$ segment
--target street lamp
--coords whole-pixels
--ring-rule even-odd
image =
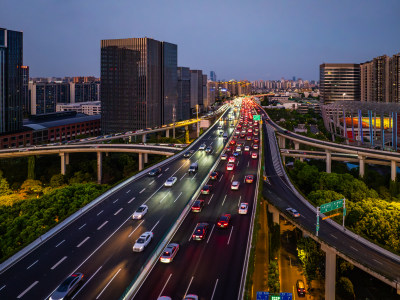
[[[346,97],[346,93],[343,93],[342,97],[343,95],[343,102],[344,100],[345,95]]]

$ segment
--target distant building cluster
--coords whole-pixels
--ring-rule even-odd
[[[299,78],[296,81],[296,77],[293,77],[293,79],[289,80],[282,78],[279,80],[257,80],[251,82],[252,87],[252,91],[259,94],[263,93],[274,92],[288,91],[289,92],[301,90],[310,90],[314,89],[318,87],[318,82],[312,80],[310,81]]]

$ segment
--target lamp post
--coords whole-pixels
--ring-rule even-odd
[[[176,117],[176,113],[175,104],[173,107],[173,139],[175,139],[175,133]]]
[[[199,123],[198,114],[199,106],[200,105],[196,104],[196,112],[197,126],[197,137],[199,137],[200,130],[199,129]]]

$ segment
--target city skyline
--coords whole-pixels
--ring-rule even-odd
[[[178,66],[189,66],[194,69],[202,69],[207,75],[212,69],[222,79],[270,80],[274,79],[298,77],[309,80],[318,80],[319,65],[323,63],[362,63],[371,58],[386,54],[390,56],[400,51],[400,44],[394,37],[400,34],[400,23],[396,15],[400,5],[397,1],[388,1],[381,3],[374,1],[337,1],[331,4],[316,4],[309,1],[298,3],[259,1],[248,3],[237,1],[233,4],[205,2],[199,3],[188,3],[184,1],[175,1],[167,6],[154,3],[131,3],[123,1],[116,4],[88,1],[78,6],[76,0],[65,3],[47,3],[43,0],[32,5],[27,0],[16,3],[7,0],[0,13],[0,17],[3,22],[0,26],[24,32],[24,64],[30,66],[31,77],[39,77],[89,75],[100,76],[100,54],[98,50],[101,39],[111,39],[131,37],[148,37],[180,45],[178,56]]]

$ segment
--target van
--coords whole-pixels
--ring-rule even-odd
[[[198,170],[198,163],[192,163],[189,168],[188,172],[191,173],[196,173]]]
[[[227,139],[228,135],[226,132],[223,134],[223,138],[226,139]]]

